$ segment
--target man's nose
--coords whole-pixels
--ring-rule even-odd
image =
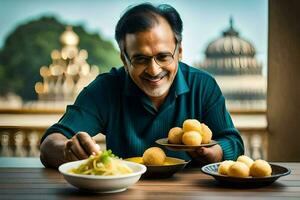
[[[146,71],[149,75],[154,76],[158,75],[161,71],[161,66],[157,64],[155,60],[153,59],[151,59],[151,63],[150,61],[149,66],[147,66]]]

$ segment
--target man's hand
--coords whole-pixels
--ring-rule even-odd
[[[47,136],[40,146],[41,153],[40,156],[41,162],[47,167],[52,167],[57,168],[62,164],[66,162],[87,158],[90,155],[99,151],[100,147],[95,142],[87,133],[83,132],[79,132],[70,139],[67,139],[63,134],[57,133],[53,133]]]
[[[223,156],[223,152],[221,146],[217,144],[211,147],[202,147],[193,151],[188,151],[188,152],[193,159],[199,164],[202,165],[210,163],[218,162],[222,161]]]
[[[70,161],[79,160],[88,158],[91,154],[96,153],[100,150],[100,148],[89,134],[85,132],[79,132],[70,139],[66,141],[64,151],[65,160]]]

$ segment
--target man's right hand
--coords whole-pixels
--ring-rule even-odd
[[[96,153],[100,150],[100,148],[89,134],[85,132],[79,132],[70,139],[66,141],[64,151],[65,158],[67,161],[71,161],[84,159],[88,158],[91,154]]]
[[[90,155],[99,151],[100,147],[98,146],[90,135],[84,132],[79,132],[70,139],[67,139],[63,134],[59,133],[53,133],[47,136],[40,146],[40,153],[41,151],[40,157],[41,161],[46,167],[50,167],[57,168],[62,164],[66,162],[73,161],[86,158]]]

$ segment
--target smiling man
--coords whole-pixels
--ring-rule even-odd
[[[124,45],[121,44],[124,53],[121,57],[124,64],[125,68],[133,81],[150,99],[154,105],[156,109],[158,109],[166,97],[176,75],[178,68],[178,60],[182,53],[177,41],[168,22],[163,18],[159,16],[153,16],[157,21],[152,23],[157,23],[151,30],[134,33],[127,33],[124,39]]]
[[[235,159],[244,152],[243,143],[238,131],[234,127],[230,116],[225,107],[225,100],[214,78],[206,72],[191,67],[181,62],[182,52],[182,22],[179,14],[174,8],[168,5],[156,6],[146,3],[129,8],[121,17],[116,27],[115,37],[119,45],[121,58],[124,66],[118,69],[113,69],[108,73],[101,74],[88,86],[81,92],[74,104],[67,107],[67,111],[59,121],[48,129],[42,139],[41,150],[41,160],[45,166],[56,167],[65,162],[86,158],[94,152],[98,151],[97,146],[91,137],[101,132],[106,135],[106,142],[107,148],[112,150],[115,154],[123,158],[135,156],[141,156],[146,149],[155,145],[155,140],[166,137],[171,127],[182,126],[183,121],[187,119],[197,119],[211,128],[214,140],[218,141],[217,145],[207,148],[203,147],[191,152],[180,152],[166,151],[167,155],[188,160],[192,159],[199,163],[208,163],[231,159]]]

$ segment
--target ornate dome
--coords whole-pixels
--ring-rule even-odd
[[[230,25],[229,29],[223,32],[223,37],[217,39],[211,42],[208,46],[205,52],[206,56],[212,57],[216,57],[220,56],[223,57],[226,55],[230,55],[230,56],[234,55],[238,56],[242,55],[253,56],[255,55],[255,50],[252,44],[244,39],[243,39],[239,37],[239,33],[234,29],[232,23],[233,23],[231,18],[230,21]]]
[[[233,28],[233,21],[230,17],[230,26],[227,30],[223,32],[223,35],[210,43],[207,47],[205,52],[206,56],[205,60],[201,65],[201,67],[213,74],[217,75],[220,74],[224,75],[247,74],[262,74],[262,64],[257,62],[255,58],[255,49],[251,43],[244,39],[240,37],[238,32]]]

